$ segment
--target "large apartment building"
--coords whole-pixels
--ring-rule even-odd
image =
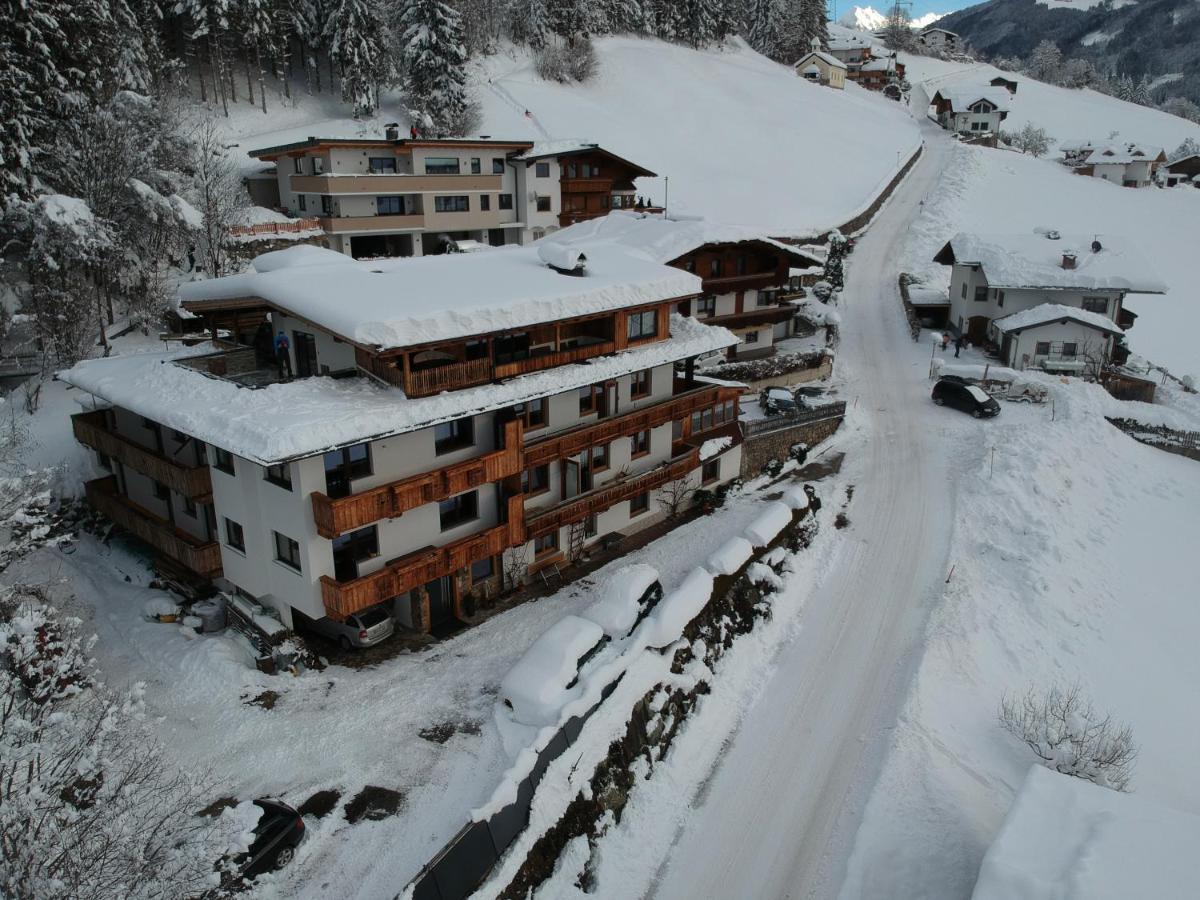
[[[529,243],[567,224],[638,204],[634,181],[640,177],[654,177],[654,173],[587,142],[563,141],[542,144],[488,139],[403,139],[393,136],[382,139],[335,139],[311,137],[303,141],[251,151],[252,157],[275,164],[279,206],[295,217],[318,217],[329,248],[356,258],[436,255],[465,240],[492,246]]]
[[[802,297],[801,282],[812,283],[823,269],[823,262],[800,249],[780,242],[755,229],[694,218],[631,212],[619,212],[569,227],[548,238],[551,243],[576,247],[586,252],[599,245],[612,245],[645,254],[655,261],[697,275],[701,280],[701,295],[680,302],[676,311],[733,332],[739,341],[724,352],[729,359],[744,360],[773,355],[777,342],[797,333],[798,307],[792,302]]]
[[[85,361],[60,376],[91,398],[74,422],[76,437],[95,451],[99,477],[85,486],[94,506],[153,547],[162,564],[273,607],[285,624],[327,616],[337,619],[382,603],[407,628],[427,632],[471,618],[477,601],[548,568],[566,566],[598,543],[660,521],[685,492],[728,482],[740,472],[739,390],[694,375],[693,361],[736,342],[730,333],[672,313],[702,291],[699,277],[609,246],[584,255],[550,245],[457,256],[362,263],[326,249],[300,246],[260,256],[249,273],[185,285],[181,302],[229,341],[187,350]],[[255,353],[252,320],[266,315],[270,332],[289,336],[291,377]]]

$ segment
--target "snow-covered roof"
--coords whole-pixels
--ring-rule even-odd
[[[1066,319],[1105,332],[1118,335],[1124,332],[1110,319],[1101,314],[1066,305],[1051,303],[1044,303],[1010,315],[995,319],[992,324],[1001,332],[1014,332]]]
[[[627,252],[637,252],[658,263],[667,264],[707,244],[731,244],[751,241],[760,242],[787,253],[790,260],[810,266],[820,266],[820,261],[798,248],[768,237],[760,230],[747,226],[718,222],[699,217],[669,217],[665,215],[639,213],[631,211],[612,211],[608,215],[577,223],[545,237],[537,244],[560,244],[587,248],[590,260],[592,247],[608,245],[621,247]]]
[[[1161,147],[1129,143],[1127,144],[1116,144],[1094,148],[1085,161],[1089,164],[1126,164],[1142,161],[1153,161],[1163,156],[1164,152]]]
[[[920,35],[921,37],[934,32],[940,32],[954,37],[958,37],[958,34],[942,27],[938,26],[929,26],[921,30]]]
[[[989,286],[999,288],[1018,288],[1115,290],[1139,293],[1166,293],[1168,289],[1132,242],[1120,236],[1100,235],[1101,251],[1091,251],[1094,235],[1063,234],[1056,241],[1037,233],[1015,234],[977,234],[959,233],[953,237],[934,259],[944,264],[974,264],[982,267]],[[1063,268],[1062,261],[1065,253],[1075,253],[1075,269]]]
[[[939,96],[948,103],[954,111],[961,112],[966,110],[980,100],[985,100],[996,107],[998,111],[1007,112],[1010,97],[1007,91],[1002,89],[994,89],[990,87],[963,87],[955,89],[938,89],[930,101],[934,103]]]
[[[842,61],[826,52],[818,50],[814,50],[808,52],[794,63],[794,68],[799,68],[807,62],[811,60],[815,61],[820,60],[830,67],[843,69],[847,68],[846,64]]]
[[[1059,150],[1064,153],[1076,154],[1083,153],[1090,153],[1096,146],[1094,142],[1090,140],[1080,139],[1075,139],[1063,142],[1059,146]]]
[[[179,290],[184,305],[254,296],[356,344],[386,349],[454,339],[657,302],[700,293],[701,279],[616,246],[606,246],[589,253],[586,276],[577,277],[556,272],[540,258],[536,247],[508,247],[488,253],[444,255],[360,262],[325,248],[299,246],[257,256],[250,271],[238,275],[188,283]]]
[[[848,34],[837,37],[831,37],[827,42],[827,49],[831,51],[847,51],[867,48],[871,48],[871,40],[869,37],[852,34]]]
[[[657,177],[655,173],[631,161],[603,148],[599,144],[575,139],[563,139],[535,143],[532,148],[511,158],[528,163],[544,158],[563,157],[586,153],[598,153],[624,164],[636,170],[636,176]]]
[[[820,76],[820,68],[814,64],[810,64],[803,69],[801,74],[808,76]]]
[[[1167,164],[1167,168],[1170,168],[1181,163],[1200,159],[1200,153],[1192,153],[1170,160]]]
[[[876,58],[864,63],[861,67],[861,71],[887,71],[895,69],[896,65],[896,61],[890,57]]]
[[[1194,898],[1200,879],[1200,816],[1153,803],[1140,796],[1121,793],[1035,765],[1030,771],[999,832],[983,860],[972,900],[1125,900],[1129,898]]]
[[[671,362],[736,345],[738,339],[726,329],[672,314],[670,338],[578,364],[565,365],[505,381],[411,400],[399,389],[382,385],[372,379],[311,377],[253,390],[173,362],[213,350],[211,345],[160,353],[136,354],[83,361],[56,377],[104,400],[264,466],[315,455],[331,449],[411,431],[467,415],[491,411]]]

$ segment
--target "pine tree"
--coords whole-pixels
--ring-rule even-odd
[[[463,131],[469,107],[465,86],[464,66],[466,58],[458,12],[442,0],[408,0],[399,24],[399,29],[410,109],[415,119],[434,134],[454,134]]]
[[[341,71],[342,95],[344,100],[354,105],[355,116],[368,116],[375,110],[378,86],[386,75],[388,56],[379,19],[366,0],[339,0],[327,25],[327,36],[331,55]]]
[[[695,48],[707,46],[720,40],[723,36],[720,32],[719,0],[687,0],[683,5],[684,15],[681,24],[683,33],[679,35]]]
[[[747,39],[752,47],[760,53],[773,59],[780,59],[786,50],[783,44],[786,15],[782,0],[749,0],[746,11]]]
[[[1153,106],[1153,102],[1152,91],[1148,77],[1144,75],[1134,89],[1132,99],[1135,103],[1145,106]]]
[[[598,29],[597,33],[635,33],[645,30],[645,12],[641,0],[607,0],[602,4],[600,17],[603,28],[603,32]]]
[[[847,240],[837,229],[828,234],[828,252],[824,268],[823,279],[836,291],[840,291],[844,285],[843,260],[847,251]]]
[[[1056,84],[1061,80],[1062,57],[1060,50],[1054,43],[1048,40],[1044,40],[1035,47],[1030,58],[1027,74],[1036,79],[1051,84]]]
[[[547,23],[550,31],[566,41],[567,45],[573,47],[578,39],[589,37],[592,32],[591,4],[586,0],[550,0],[546,7],[547,11]]]

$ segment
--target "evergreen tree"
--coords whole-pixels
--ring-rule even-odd
[[[682,4],[684,15],[680,24],[683,32],[678,36],[685,40],[692,46],[698,48],[710,45],[722,37],[719,33],[719,0],[687,0]]]
[[[1036,79],[1051,84],[1057,84],[1061,79],[1062,56],[1057,46],[1049,40],[1044,40],[1035,47],[1030,58],[1027,74]]]
[[[339,0],[327,25],[327,35],[330,54],[340,69],[343,100],[353,104],[355,115],[369,116],[376,108],[378,87],[386,75],[388,57],[379,18],[366,0]]]
[[[746,37],[751,46],[760,53],[773,59],[780,59],[785,49],[783,45],[786,15],[782,0],[749,0],[746,10]]]
[[[547,7],[547,0],[515,0],[511,10],[511,35],[516,42],[525,44],[535,51],[539,51],[546,47],[550,32],[549,13]]]
[[[1135,103],[1146,106],[1153,106],[1153,98],[1149,80],[1147,76],[1143,76],[1134,89],[1132,98]]]
[[[849,247],[846,239],[837,229],[828,234],[828,252],[824,268],[823,281],[827,282],[833,290],[840,291],[844,285],[843,260]]]
[[[645,30],[645,12],[641,0],[607,0],[602,5],[601,19],[604,33],[635,33]]]
[[[435,134],[453,134],[463,132],[469,106],[465,86],[464,64],[467,60],[458,13],[444,0],[408,0],[400,21],[399,31],[411,114],[422,128]]]
[[[592,32],[591,12],[592,6],[588,0],[549,0],[546,6],[547,14],[547,24],[550,31],[564,40],[568,46],[574,46],[576,41],[581,38],[587,38]]]

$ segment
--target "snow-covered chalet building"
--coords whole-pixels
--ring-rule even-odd
[[[938,124],[945,129],[960,134],[976,137],[995,135],[1008,114],[1008,94],[1005,90],[988,87],[981,88],[939,89],[930,100]]]
[[[798,312],[794,301],[802,297],[801,282],[812,283],[823,270],[823,263],[799,248],[782,243],[748,227],[713,222],[699,218],[674,218],[668,215],[619,212],[562,230],[546,240],[590,253],[594,246],[613,245],[645,254],[655,261],[701,277],[701,295],[679,302],[677,312],[734,332],[739,342],[724,352],[730,360],[756,359],[776,353],[775,343],[797,333]]]
[[[957,53],[961,47],[961,40],[958,34],[935,25],[931,25],[922,30],[919,34],[917,40],[922,47],[934,51],[947,54]]]
[[[359,259],[439,254],[463,241],[492,246],[529,243],[564,226],[617,209],[633,208],[639,203],[634,180],[655,177],[655,173],[592,144],[575,140],[540,143],[483,138],[413,139],[393,137],[341,139],[311,137],[303,141],[253,150],[249,156],[275,165],[279,207],[294,217],[318,217],[329,248]]]
[[[1018,369],[1033,367],[1051,371],[1080,373],[1108,363],[1137,316],[1123,307],[1127,293],[1164,294],[1168,289],[1133,245],[1123,237],[1073,235],[1049,231],[1024,234],[983,235],[958,233],[933,257],[936,262],[952,267],[948,304],[948,322],[974,344],[993,344],[1003,365]]]
[[[76,438],[96,452],[97,478],[85,486],[92,505],[155,549],[161,565],[275,609],[284,624],[327,616],[337,619],[382,603],[409,629],[428,632],[472,618],[477,604],[510,583],[571,562],[596,544],[660,521],[671,511],[672,491],[718,486],[738,476],[740,465],[739,390],[695,376],[694,360],[736,343],[733,334],[673,313],[704,290],[700,277],[609,245],[581,254],[567,248],[541,245],[460,256],[361,262],[322,247],[299,246],[259,256],[247,273],[187,284],[181,302],[223,340],[189,349],[83,361],[60,376],[89,398],[74,420]],[[255,348],[255,330],[289,337],[291,378]]]
[[[1062,161],[1077,174],[1099,178],[1124,187],[1147,187],[1154,183],[1159,167],[1166,162],[1166,155],[1161,147],[1132,143],[1094,145],[1089,140],[1065,143],[1060,147],[1063,157]]]

